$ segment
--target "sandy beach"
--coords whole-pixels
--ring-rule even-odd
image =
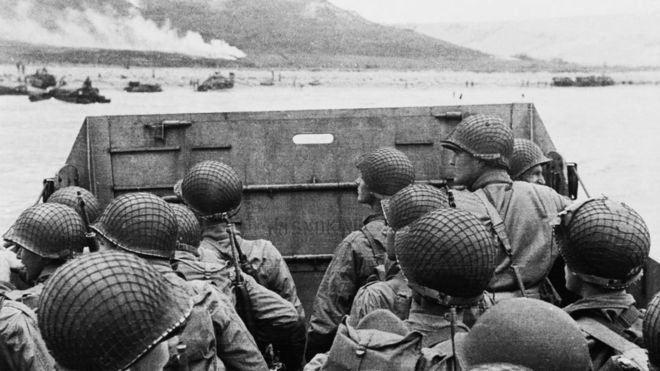
[[[553,76],[574,77],[588,75],[584,73],[565,73],[561,74],[545,72],[529,73],[481,73],[462,71],[449,71],[427,70],[419,71],[368,69],[286,69],[280,70],[242,69],[182,68],[154,68],[84,65],[26,65],[25,74],[31,74],[44,67],[59,80],[62,76],[70,87],[79,87],[87,76],[91,78],[94,85],[100,89],[121,90],[131,81],[139,81],[143,83],[158,83],[165,89],[173,87],[191,87],[193,81],[201,82],[215,72],[219,72],[226,76],[231,72],[235,73],[235,84],[239,86],[255,86],[272,82],[273,86],[290,87],[311,87],[320,85],[332,87],[389,87],[420,88],[443,87],[469,88],[476,86],[519,86],[549,87]],[[660,69],[656,70],[607,73],[618,84],[624,83],[643,84],[660,84]],[[0,65],[0,84],[7,86],[16,86],[20,76],[15,65]],[[593,71],[592,75],[600,75],[600,71]]]

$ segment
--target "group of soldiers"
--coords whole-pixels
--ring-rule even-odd
[[[352,232],[338,245],[318,289],[308,325],[294,282],[280,252],[267,240],[244,240],[231,219],[240,210],[243,186],[240,176],[228,165],[211,160],[195,164],[174,187],[174,195],[164,199],[149,193],[128,193],[113,199],[102,211],[91,192],[74,186],[59,189],[45,201],[24,211],[4,237],[8,248],[0,252],[0,370],[9,370],[358,370],[580,370],[653,369],[660,365],[660,295],[650,302],[648,310],[639,309],[626,289],[640,279],[650,248],[649,230],[640,216],[626,204],[604,197],[574,203],[543,184],[542,166],[550,161],[532,141],[514,138],[511,129],[497,116],[478,114],[466,117],[441,144],[453,154],[454,188],[415,183],[415,168],[405,154],[387,146],[365,154],[358,159],[357,201],[373,210],[360,230]],[[560,255],[565,262],[565,289],[580,298],[567,306],[547,276]]]

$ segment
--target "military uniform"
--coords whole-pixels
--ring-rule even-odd
[[[257,273],[256,280],[265,287],[278,294],[283,298],[293,304],[301,317],[305,317],[304,309],[298,297],[295,284],[288,267],[281,254],[270,241],[261,239],[257,240],[247,240],[240,237],[240,232],[236,232],[236,238],[241,250],[246,255],[248,263]],[[230,240],[224,223],[204,226],[202,234],[203,238],[200,244],[199,249],[201,260],[210,262],[217,261],[233,261]]]
[[[205,307],[211,315],[217,346],[217,354],[228,370],[252,370],[267,369],[265,362],[259,351],[255,341],[234,309],[230,297],[221,294],[208,283],[201,287],[185,280],[175,272],[167,261],[149,259],[149,263],[167,279],[172,285],[182,288],[192,297],[200,295],[206,299],[197,304]]]
[[[497,213],[491,215],[491,220],[502,219],[504,228],[496,230],[501,246],[494,278],[490,281],[489,290],[495,292],[495,301],[518,296],[540,297],[539,286],[550,272],[558,253],[553,240],[553,227],[560,222],[556,215],[570,203],[549,187],[523,182],[513,182],[507,172],[514,149],[514,141],[512,129],[500,117],[483,114],[470,115],[461,121],[447,139],[443,140],[440,144],[456,153],[453,161],[461,161],[456,170],[456,182],[465,186],[483,199],[484,204],[490,203]],[[521,293],[521,284],[527,292]]]
[[[564,308],[581,326],[589,342],[589,347],[595,371],[602,368],[614,354],[625,352],[611,341],[621,337],[644,348],[642,334],[643,315],[636,307],[632,295],[626,293],[625,289],[640,278],[650,249],[650,237],[648,229],[640,215],[627,205],[606,198],[592,199],[573,205],[562,214],[562,222],[558,233],[562,255],[566,263],[567,288],[583,298]]]
[[[644,316],[642,312],[636,308],[634,299],[631,295],[624,292],[616,292],[616,293],[597,295],[581,299],[564,308],[579,324],[586,318],[594,319],[619,335],[636,344],[641,347],[644,347],[642,334],[643,318]],[[616,354],[614,350],[607,345],[590,335],[587,335],[587,339],[594,370],[599,370],[607,361],[611,357]]]
[[[40,334],[35,313],[23,304],[8,299],[4,294],[14,289],[9,283],[0,282],[0,370],[41,371],[55,370],[55,362],[48,350]]]
[[[397,264],[389,271],[385,281],[375,280],[366,284],[359,289],[352,304],[350,315],[350,325],[355,326],[366,315],[377,309],[387,309],[403,320],[407,319],[410,311],[412,299],[412,291],[408,286],[406,280]]]
[[[557,214],[570,204],[569,200],[561,196],[549,187],[524,182],[512,181],[504,169],[490,169],[477,178],[470,190],[482,189],[488,199],[498,212],[503,220],[507,236],[513,252],[510,257],[502,250],[500,250],[494,277],[489,285],[489,290],[494,291],[495,301],[520,295],[512,265],[517,267],[528,296],[539,298],[538,287],[545,279],[559,254],[553,235],[553,228],[560,222]]]
[[[405,322],[409,330],[421,332],[424,336],[422,345],[425,347],[432,347],[437,344],[451,339],[452,329],[450,306],[442,305],[434,302],[428,298],[418,295],[412,302],[408,319]],[[468,332],[477,320],[485,311],[493,305],[484,294],[469,300],[463,300],[460,307],[456,307],[456,317],[453,331],[457,333],[462,332]],[[452,305],[458,305],[457,300]]]
[[[373,215],[365,219],[363,228],[348,235],[338,246],[320,284],[315,298],[308,332],[307,359],[311,359],[314,354],[327,351],[330,347],[340,322],[344,316],[350,313],[352,303],[359,288],[367,282],[368,278],[376,273],[376,266],[384,264],[386,252],[385,225],[384,217],[380,215]]]
[[[246,326],[255,338],[260,349],[264,350],[268,344],[273,344],[274,349],[279,352],[279,358],[289,370],[295,370],[301,367],[305,341],[305,325],[304,317],[297,312],[294,306],[276,293],[257,283],[254,278],[242,272],[232,264],[233,260],[228,261],[212,259],[206,262],[201,260],[198,247],[201,240],[201,227],[193,212],[183,205],[171,204],[179,226],[177,234],[178,244],[176,248],[173,268],[185,278],[188,284],[203,290],[207,282],[212,283],[217,290],[233,300],[233,306],[237,308],[239,314],[246,322]],[[241,274],[239,278],[244,288],[249,305],[242,302],[238,303],[239,293],[235,291],[236,274]]]
[[[260,285],[250,276],[241,272],[241,276],[251,303],[251,314],[255,322],[250,330],[260,348],[262,348],[267,344],[272,343],[275,350],[279,351],[281,361],[287,365],[289,370],[295,370],[302,362],[305,343],[305,325],[304,317],[300,317],[292,304],[288,302],[274,292]],[[233,267],[215,262],[201,262],[192,253],[185,251],[176,251],[177,269],[182,272],[187,284],[193,287],[198,291],[211,282],[214,289],[220,292],[230,299],[233,306],[237,305],[232,284],[236,274]],[[198,279],[191,279],[191,277],[198,277]]]
[[[22,303],[34,311],[38,306],[39,299],[43,290],[44,284],[50,276],[54,273],[58,266],[49,265],[42,270],[35,282],[34,286],[24,290],[15,290],[7,292],[6,296],[12,300],[17,301]]]
[[[170,264],[178,244],[178,221],[171,207],[161,199],[151,193],[129,193],[115,198],[106,208],[96,224],[92,226],[98,235],[109,242],[109,248],[123,250],[148,260],[155,269],[163,275],[170,285],[184,292],[197,303],[193,309],[193,318],[200,328],[194,330],[203,336],[204,342],[197,339],[186,352],[189,362],[199,369],[216,369],[216,354],[228,370],[265,370],[267,366],[252,337],[239,316],[231,305],[231,299],[221,294],[207,284],[198,287],[187,282],[175,272]],[[212,321],[202,318],[210,315]],[[184,329],[184,333],[190,329]]]

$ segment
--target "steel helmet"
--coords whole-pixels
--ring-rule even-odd
[[[193,166],[183,178],[181,186],[181,192],[184,202],[195,212],[203,216],[210,216],[231,211],[239,207],[242,197],[242,182],[235,170],[228,165],[217,161],[203,161]]]
[[[587,200],[586,202],[574,204],[567,209],[563,216],[560,240],[560,250],[568,267],[585,281],[613,289],[620,289],[629,285],[639,277],[650,250],[650,237],[648,229],[642,217],[626,204],[605,198]]]
[[[176,217],[169,204],[160,198],[150,193],[128,193],[120,196],[111,201],[98,220],[92,227],[97,233],[119,248],[134,253],[153,257],[170,258],[176,249],[178,228]]]
[[[470,365],[486,363],[504,362],[524,366],[536,371],[553,370],[586,371],[591,369],[591,361],[586,339],[576,322],[563,310],[551,304],[536,299],[522,298],[514,298],[499,302],[480,317],[468,333],[463,342],[462,347],[466,361]]]
[[[510,161],[510,174],[513,179],[517,179],[518,178],[527,171],[536,166],[550,162],[552,160],[545,156],[539,146],[527,139],[515,138],[514,141],[513,154]]]
[[[508,169],[511,156],[513,152],[513,134],[511,128],[505,124],[503,120],[498,116],[482,114],[476,114],[467,117],[459,123],[447,139],[441,141],[441,145],[450,149],[464,151],[476,158],[490,163],[496,166]]]
[[[200,223],[194,213],[186,206],[179,204],[169,204],[175,215],[178,225],[178,230],[177,239],[179,244],[183,244],[197,248],[201,242],[202,234]]]
[[[409,226],[410,230],[406,233],[396,236],[395,245],[396,253],[402,270],[414,289],[413,284],[426,287],[446,295],[458,297],[469,298],[480,295],[487,286],[494,273],[497,247],[493,236],[475,216],[466,211],[449,208],[444,208],[427,213]]]
[[[170,284],[162,275],[146,262],[136,256],[120,252],[105,251],[85,255],[70,261],[58,269],[45,284],[38,306],[39,329],[48,347],[58,364],[70,370],[123,370],[130,366],[157,344],[185,323],[192,310],[192,301],[182,289]]]
[[[54,192],[47,200],[48,203],[59,203],[70,207],[74,209],[82,216],[82,211],[78,199],[77,193],[80,192],[83,201],[85,205],[85,209],[89,222],[92,223],[97,219],[101,211],[100,205],[96,197],[89,191],[83,188],[76,186],[69,186],[67,187],[61,188]]]
[[[371,191],[383,195],[390,196],[394,194],[404,187],[414,182],[415,177],[414,170],[412,163],[404,153],[394,148],[388,147],[383,147],[368,153],[360,157],[356,163],[356,166],[361,173],[362,178]]]
[[[648,356],[650,364],[657,367],[660,366],[660,294],[658,292],[648,304],[646,313],[644,317],[643,326],[643,335],[644,343],[648,352]]]
[[[31,207],[22,212],[12,227],[10,232],[5,239],[44,258],[61,259],[69,257],[74,252],[81,253],[86,245],[85,226],[79,214],[73,209],[65,205],[54,203],[42,203]]]
[[[424,184],[410,184],[396,193],[390,198],[385,211],[387,220],[389,226],[396,231],[406,226],[428,212],[443,207],[449,207],[449,203],[447,193],[433,186]]]

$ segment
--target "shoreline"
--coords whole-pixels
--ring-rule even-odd
[[[598,71],[580,73],[526,72],[517,73],[503,72],[476,72],[425,70],[353,69],[283,69],[231,68],[169,67],[166,68],[105,66],[101,65],[53,65],[28,65],[25,69],[25,74],[31,74],[44,67],[58,79],[64,77],[69,87],[79,87],[88,75],[95,86],[101,89],[121,90],[131,81],[139,81],[143,83],[158,83],[165,89],[176,87],[192,89],[192,83],[196,81],[201,82],[217,71],[226,76],[232,71],[236,77],[235,84],[241,86],[259,86],[273,82],[271,86],[298,87],[320,85],[334,87],[396,87],[413,88],[452,87],[468,89],[480,86],[515,87],[543,87],[554,88],[551,83],[553,77],[571,77],[603,74]],[[651,85],[660,85],[660,67],[656,70],[606,73],[618,84]],[[16,66],[11,64],[0,64],[0,85],[13,86],[20,84]]]

